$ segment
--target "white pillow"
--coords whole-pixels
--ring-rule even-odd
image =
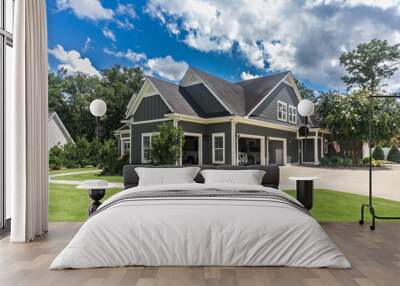
[[[138,186],[160,185],[171,184],[177,184],[194,183],[194,179],[201,168],[197,167],[172,168],[154,168],[138,167],[134,169],[138,175],[139,179]]]
[[[200,172],[204,178],[206,184],[215,183],[231,183],[238,184],[257,185],[261,185],[264,176],[266,172],[261,170],[217,170],[212,169],[208,170],[203,170]]]

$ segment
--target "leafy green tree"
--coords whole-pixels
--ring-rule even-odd
[[[313,90],[310,89],[305,86],[304,83],[299,80],[295,79],[295,82],[297,86],[301,96],[304,99],[308,99],[314,102],[316,101],[316,98]]]
[[[64,162],[64,166],[67,168],[76,168],[80,167],[79,163],[78,150],[75,144],[71,142],[69,142],[63,146],[63,152]]]
[[[367,43],[362,43],[357,46],[356,49],[351,51],[342,53],[340,57],[340,62],[344,67],[348,74],[342,77],[342,80],[346,83],[349,88],[354,87],[358,87],[367,91],[371,95],[373,95],[381,89],[385,80],[389,79],[398,69],[400,61],[400,44],[390,45],[387,40],[374,39]]]
[[[80,137],[75,141],[77,152],[77,163],[82,167],[83,167],[96,164],[96,151],[95,146],[96,142],[94,140],[90,142],[85,138],[87,137]]]
[[[160,165],[173,164],[180,158],[181,152],[182,147],[184,142],[184,133],[182,128],[180,126],[179,128],[175,127],[170,124],[162,124],[158,126],[158,134],[153,135],[152,139],[151,150],[151,155],[153,162]]]
[[[362,156],[362,144],[368,140],[368,115],[369,106],[368,97],[365,95],[366,91],[359,90],[346,95],[345,94],[333,93],[322,94],[318,99],[317,110],[318,115],[322,118],[321,124],[330,130],[333,137],[340,142],[346,143],[350,148],[353,165],[357,165]],[[374,130],[372,138],[376,145],[391,139],[400,132],[400,110],[399,103],[394,99],[377,99],[373,107],[372,129]]]
[[[392,145],[391,149],[389,151],[387,158],[387,160],[391,162],[400,163],[400,152],[397,146],[396,145]]]
[[[372,158],[375,160],[384,160],[385,158],[384,152],[381,146],[379,145],[377,145],[374,149],[374,150],[372,154]]]

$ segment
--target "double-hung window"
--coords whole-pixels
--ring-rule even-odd
[[[213,133],[212,136],[212,163],[215,164],[225,164],[225,133]]]
[[[142,163],[150,163],[151,161],[151,145],[153,133],[142,133],[142,146],[141,159]]]
[[[291,123],[296,124],[297,122],[297,108],[294,106],[289,106],[288,120],[290,124]]]
[[[287,104],[285,102],[279,101],[277,103],[277,119],[281,121],[287,121]]]

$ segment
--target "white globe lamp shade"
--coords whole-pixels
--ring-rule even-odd
[[[106,113],[107,109],[107,105],[106,104],[103,100],[99,99],[96,99],[92,101],[90,105],[90,110],[91,114],[97,117],[101,117],[102,116]]]
[[[298,111],[301,116],[306,117],[312,115],[314,112],[314,103],[311,101],[307,99],[304,99],[300,101],[298,105]]]

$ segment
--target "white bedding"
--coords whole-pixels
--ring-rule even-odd
[[[156,266],[272,266],[315,267],[349,268],[350,264],[320,226],[312,217],[290,205],[260,199],[232,198],[157,198],[134,201],[124,201],[111,206],[88,219],[68,245],[51,264],[50,269],[106,267],[135,265]],[[255,189],[275,192],[290,197],[277,190],[260,186],[252,186],[233,184],[193,184],[139,187],[128,189],[115,195],[102,204],[100,208],[112,201],[131,192],[162,190],[202,190],[212,188],[235,190]]]

